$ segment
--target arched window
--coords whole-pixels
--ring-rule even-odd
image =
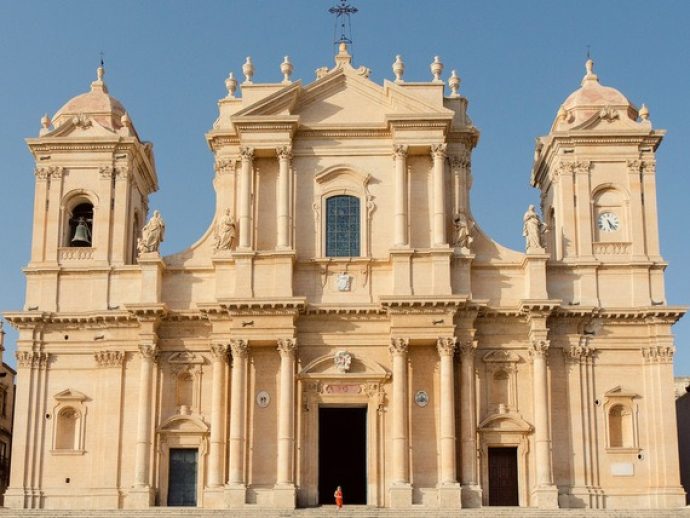
[[[79,423],[80,415],[78,411],[71,407],[65,407],[58,412],[57,421],[57,427],[55,439],[55,450],[74,450],[78,449],[77,441],[79,430]]]
[[[92,203],[82,202],[75,206],[69,214],[67,241],[66,246],[71,247],[92,247],[92,235],[94,211]]]
[[[331,196],[326,201],[326,257],[355,257],[360,256],[360,201],[358,197],[346,195]]]

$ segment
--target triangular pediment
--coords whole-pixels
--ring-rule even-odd
[[[387,125],[387,119],[399,115],[409,118],[417,115],[421,118],[432,117],[446,117],[451,120],[454,112],[441,106],[435,106],[423,98],[410,93],[395,83],[386,81],[382,86],[368,79],[361,70],[347,66],[334,69],[305,87],[299,82],[293,83],[237,112],[232,118],[234,122],[239,122],[245,117],[282,117],[289,116],[298,117],[300,125],[310,126],[319,125],[337,126],[343,124],[351,125],[382,126]]]
[[[54,395],[55,400],[64,402],[71,401],[77,401],[82,402],[88,399],[84,393],[68,388]]]

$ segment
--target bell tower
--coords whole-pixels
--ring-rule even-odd
[[[531,184],[541,190],[543,215],[550,231],[547,246],[551,259],[572,266],[580,277],[579,286],[564,299],[582,305],[647,305],[664,302],[662,274],[665,264],[660,256],[656,210],[655,152],[666,132],[653,129],[645,104],[638,109],[619,90],[601,85],[593,69],[593,61],[588,59],[581,87],[570,95],[561,106],[549,134],[537,140]]]
[[[107,268],[136,263],[136,240],[145,221],[149,194],[157,190],[157,180],[151,143],[141,141],[123,105],[110,95],[103,79],[104,69],[102,62],[89,91],[70,100],[50,119],[46,114],[42,119],[38,138],[27,138],[27,143],[34,158],[36,179],[31,257],[27,273],[27,307],[36,307],[43,311],[54,311],[61,307],[58,278],[64,272],[88,269],[92,278],[88,281],[104,289],[109,281]],[[107,309],[107,289],[93,290],[92,309]]]

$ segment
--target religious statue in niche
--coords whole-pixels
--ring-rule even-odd
[[[465,214],[457,213],[453,218],[455,236],[454,247],[470,249],[473,241],[474,222],[466,217]]]
[[[546,226],[537,213],[534,205],[529,205],[528,209],[523,216],[523,232],[522,234],[525,238],[527,251],[534,248],[543,248],[543,235],[546,231]]]
[[[139,254],[154,252],[158,252],[161,243],[164,239],[165,224],[158,210],[155,210],[150,220],[142,229],[142,237],[138,239],[137,248]]]
[[[347,292],[351,291],[352,278],[353,277],[346,273],[347,272],[343,272],[338,275],[337,280],[337,290],[343,292]]]
[[[230,209],[226,209],[225,213],[220,219],[217,225],[216,232],[216,237],[215,248],[219,250],[227,250],[231,249],[237,236],[236,225],[230,213]]]
[[[349,371],[351,365],[352,357],[350,353],[342,350],[335,353],[334,358],[334,363],[338,372],[341,373],[345,373]]]

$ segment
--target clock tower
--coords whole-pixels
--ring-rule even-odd
[[[644,104],[638,109],[619,90],[601,85],[593,69],[593,60],[588,60],[581,88],[572,93],[561,106],[549,134],[537,140],[531,184],[541,190],[543,214],[550,231],[547,246],[552,261],[562,265],[562,276],[576,275],[580,277],[565,302],[590,306],[613,305],[617,306],[646,305],[664,302],[663,271],[666,265],[660,256],[656,210],[655,153],[665,131],[653,129],[648,110]],[[563,281],[556,275],[553,282]]]

